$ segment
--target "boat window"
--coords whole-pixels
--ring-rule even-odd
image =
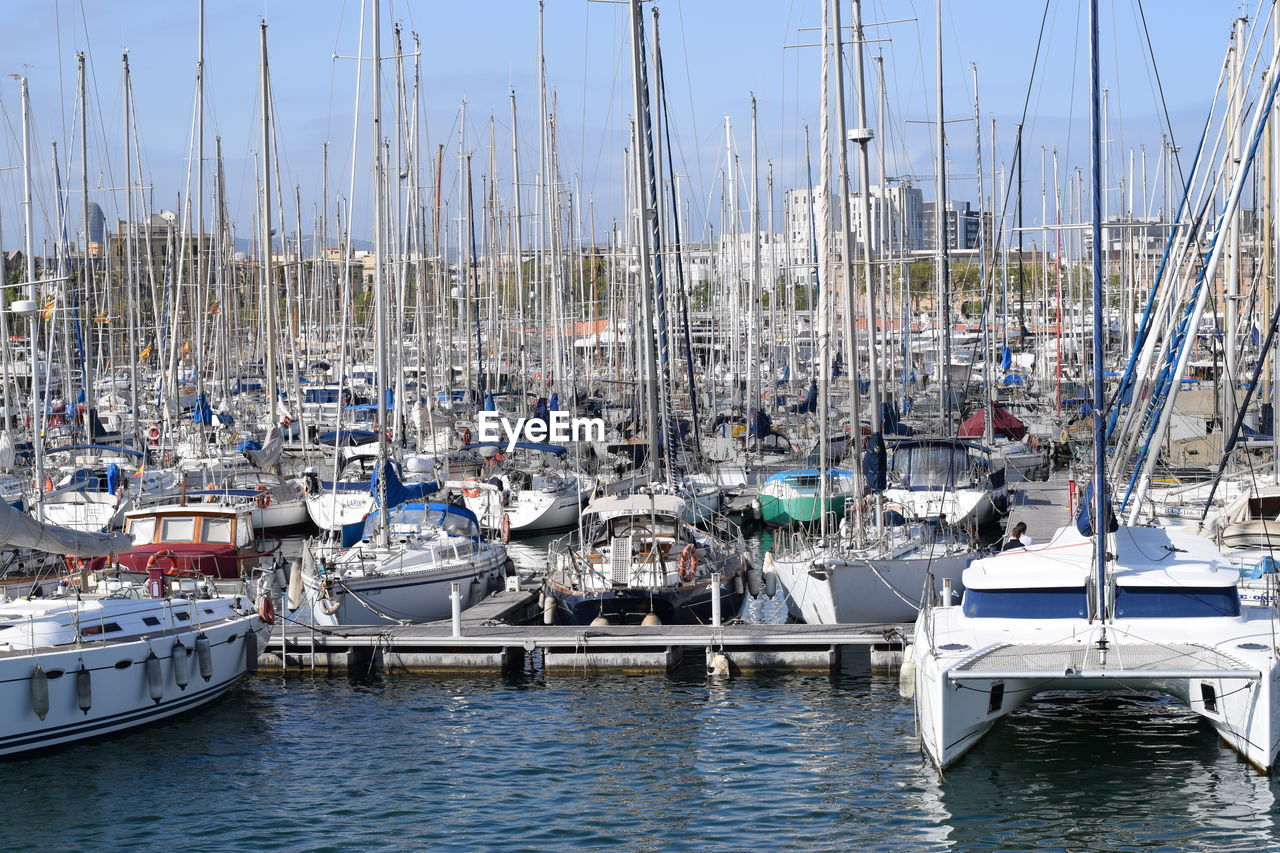
[[[1205,588],[1136,587],[1118,586],[1116,591],[1115,610],[1116,618],[1181,618],[1239,616],[1241,607],[1236,586]]]
[[[1280,496],[1269,495],[1262,497],[1252,497],[1248,499],[1248,519],[1260,519],[1273,520],[1280,516]]]
[[[438,525],[448,533],[462,536],[479,536],[479,531],[476,524],[470,519],[455,513],[443,513],[443,518]]]
[[[161,542],[187,542],[194,541],[195,535],[195,518],[188,516],[179,516],[177,517],[167,517],[162,520],[161,535]]]
[[[666,518],[636,517],[632,516],[615,518],[611,520],[611,536],[615,537],[624,536],[637,536],[647,539],[653,537],[661,537],[674,538],[677,534],[677,525],[673,520]]]
[[[122,630],[119,624],[113,622],[109,622],[104,625],[95,624],[83,627],[79,633],[83,636],[92,636],[104,633],[117,632]]]
[[[389,523],[398,528],[411,528],[419,530],[427,530],[438,527],[451,534],[462,536],[479,536],[480,532],[476,523],[467,517],[455,512],[447,512],[437,509],[428,510],[420,506],[405,505],[392,510]],[[376,534],[378,521],[376,514],[371,514],[366,520],[363,532],[364,539]]]
[[[818,475],[796,475],[785,478],[785,483],[795,489],[818,489],[820,481]]]
[[[941,488],[969,482],[971,462],[968,448],[945,445],[918,445],[894,450],[889,462],[889,469],[907,486],[913,488]]]
[[[963,609],[965,616],[979,618],[1086,618],[1088,614],[1088,597],[1085,587],[1065,588],[1036,588],[988,590],[968,589],[964,592]]]
[[[127,531],[132,537],[135,545],[139,545],[152,544],[155,530],[155,518],[153,517],[131,519],[128,524]]]
[[[202,541],[212,543],[231,543],[232,525],[231,519],[207,517],[203,519],[202,530]]]

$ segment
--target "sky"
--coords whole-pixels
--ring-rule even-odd
[[[27,76],[32,100],[37,240],[54,230],[56,211],[51,145],[55,142],[72,230],[78,227],[80,165],[75,53],[87,53],[90,197],[104,208],[109,224],[123,215],[122,51],[129,53],[144,184],[152,209],[176,209],[194,180],[193,115],[199,0],[4,0],[0,9],[7,40],[0,72]],[[369,0],[208,0],[206,14],[206,160],[211,175],[215,135],[222,138],[229,207],[240,235],[252,233],[259,140],[259,24],[266,20],[281,180],[287,188],[286,219],[292,229],[294,185],[301,194],[303,230],[310,231],[322,203],[322,147],[329,142],[329,206],[350,204],[353,233],[368,237],[370,188],[369,61]],[[757,139],[761,194],[771,168],[774,194],[762,203],[765,228],[785,189],[806,184],[804,127],[818,145],[819,53],[820,0],[662,0],[646,4],[646,24],[652,37],[652,7],[658,9],[674,153],[693,237],[724,228],[721,199],[730,170],[737,174],[737,206],[745,210],[751,183],[751,98],[758,98]],[[1086,0],[946,0],[942,3],[944,84],[952,196],[976,202],[973,108],[976,67],[985,170],[1011,164],[1015,128],[1024,115],[1024,212],[1028,226],[1040,222],[1041,157],[1057,148],[1062,171],[1088,165]],[[516,92],[524,209],[532,210],[538,146],[537,0],[384,0],[382,54],[394,54],[392,26],[401,24],[406,55],[419,42],[425,153],[444,145],[443,201],[457,211],[459,149],[471,153],[476,196],[492,171],[509,200],[512,169],[510,91]],[[1144,146],[1150,175],[1158,174],[1165,120],[1157,72],[1175,141],[1189,151],[1209,110],[1235,16],[1255,17],[1257,9],[1217,0],[1101,0],[1101,58],[1107,97],[1108,206],[1121,205],[1119,186],[1132,150],[1137,174]],[[627,7],[589,0],[546,0],[544,18],[548,97],[555,100],[560,174],[600,230],[625,214],[623,190],[631,99]],[[867,27],[868,109],[891,176],[910,176],[933,197],[934,23],[933,0],[865,0],[861,14]],[[22,234],[19,84],[1,77],[0,245],[17,247]],[[384,65],[384,128],[394,130],[394,59]],[[883,56],[888,122],[879,130],[874,55]],[[1139,214],[1159,208],[1161,190],[1151,177],[1146,200],[1133,200]],[[872,182],[876,180],[879,151],[873,146]],[[726,156],[726,116],[733,156]],[[852,126],[852,67],[848,86]],[[414,56],[402,60],[412,76]]]

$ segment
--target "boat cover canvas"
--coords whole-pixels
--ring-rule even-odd
[[[1005,409],[997,405],[993,407],[993,424],[992,429],[993,435],[1001,435],[1011,440],[1018,441],[1026,437],[1027,431],[1026,425]],[[978,410],[961,424],[958,435],[962,437],[982,437],[985,431],[985,422],[986,412],[984,408]]]
[[[27,548],[49,553],[80,557],[97,557],[123,553],[133,549],[133,541],[129,535],[122,533],[92,533],[43,523],[6,504],[0,503],[0,547]]]

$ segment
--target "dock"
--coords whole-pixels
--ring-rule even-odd
[[[1072,523],[1070,485],[1066,470],[1053,471],[1048,481],[1026,481],[1009,486],[1014,493],[1008,519],[1009,526],[1021,521],[1027,524],[1028,532],[1037,544],[1047,542],[1059,528]]]
[[[768,671],[830,671],[838,667],[845,647],[863,647],[870,650],[873,668],[887,671],[897,666],[912,630],[909,624],[830,625],[780,624],[564,626],[502,623],[536,608],[537,596],[529,591],[508,591],[491,597],[464,611],[459,631],[448,621],[416,625],[351,626],[324,628],[286,623],[276,631],[259,660],[260,670],[363,674],[375,671],[472,673],[521,671],[538,665],[547,673],[586,674],[609,671],[630,674],[668,672],[686,661],[689,655],[701,656],[708,668],[730,673]]]

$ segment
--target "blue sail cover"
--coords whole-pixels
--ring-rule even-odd
[[[818,399],[818,387],[816,381],[812,381],[806,396],[803,401],[792,408],[792,411],[796,413],[812,413],[816,411]]]
[[[867,438],[867,448],[863,457],[863,472],[869,487],[875,493],[883,492],[887,486],[887,457],[883,439],[880,434],[874,433]]]
[[[1094,484],[1091,482],[1083,489],[1079,513],[1076,520],[1077,529],[1084,536],[1094,536],[1093,512],[1094,508]],[[1110,533],[1118,530],[1118,522],[1112,509],[1109,495],[1105,495],[1104,500],[1104,509],[1107,517],[1106,526],[1106,532]]]
[[[106,471],[106,487],[105,491],[110,494],[115,494],[119,488],[122,478],[122,472],[118,464],[113,462],[108,465]]]
[[[192,413],[192,419],[194,423],[212,425],[213,421],[213,413],[206,394],[202,392],[198,396],[197,400]]]
[[[881,401],[881,417],[882,433],[892,435],[911,436],[915,434],[914,428],[901,422],[895,406],[891,401]]]
[[[407,484],[401,482],[390,460],[383,460],[380,466],[374,469],[370,482],[370,490],[377,506],[380,473],[385,482],[386,505],[393,508],[401,504],[412,501],[422,501],[439,490],[438,484],[434,482]]]

